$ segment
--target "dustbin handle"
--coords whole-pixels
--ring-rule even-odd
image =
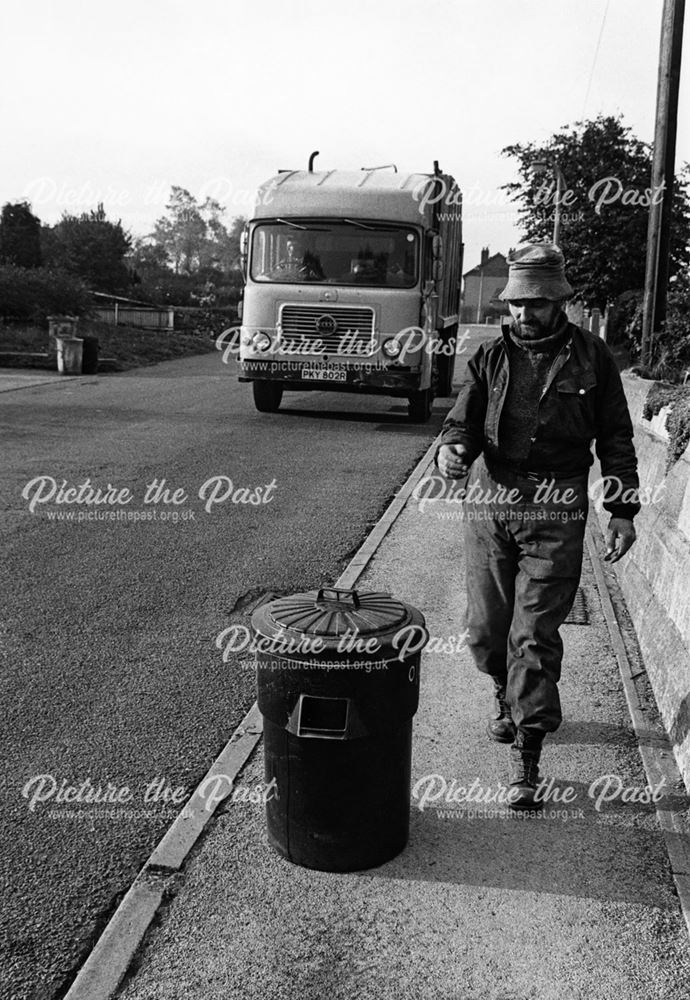
[[[318,590],[316,602],[330,602],[340,604],[346,604],[355,609],[360,607],[358,592],[353,589],[330,587],[323,587]]]

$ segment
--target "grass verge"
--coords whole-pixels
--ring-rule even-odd
[[[77,337],[96,337],[99,342],[99,373],[122,371],[190,355],[197,355],[215,350],[214,340],[205,334],[151,331],[122,326],[115,327],[98,321],[84,320],[78,323]],[[0,325],[0,366],[57,370],[54,352],[49,352],[49,338],[45,327],[14,325]]]

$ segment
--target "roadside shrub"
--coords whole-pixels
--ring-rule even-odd
[[[683,454],[690,440],[690,386],[672,385],[664,385],[658,383],[651,387],[643,408],[643,417],[648,420],[660,412],[663,407],[670,406],[671,408],[666,419],[666,429],[669,435],[667,450],[666,473]]]
[[[639,343],[641,332],[641,323],[643,292],[635,290],[631,290],[618,297],[609,310],[607,332],[607,342],[611,345],[625,345],[633,356],[639,355]]]
[[[681,381],[686,371],[690,370],[690,274],[682,272],[670,280],[667,301],[667,315],[661,331],[653,340],[650,365],[643,373],[646,377],[674,382]],[[639,358],[640,354],[642,331],[642,292],[627,294],[624,302],[616,305],[618,331],[623,332],[633,358]]]
[[[92,304],[90,293],[80,279],[60,271],[43,268],[23,268],[9,265],[0,267],[0,318],[25,321],[32,323],[45,323],[50,314],[61,314],[78,316],[87,314]]]
[[[670,281],[667,305],[667,315],[663,330],[659,338],[660,359],[662,354],[667,365],[676,367],[679,377],[690,367],[690,273],[682,273]]]
[[[219,308],[196,308],[188,307],[182,308],[178,307],[175,311],[175,329],[187,334],[194,334],[208,336],[214,339],[229,327],[234,326],[237,322],[237,312],[235,307]]]

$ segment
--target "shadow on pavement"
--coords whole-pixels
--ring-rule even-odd
[[[283,403],[278,411],[277,415],[333,420],[391,424],[398,425],[411,431],[422,431],[438,425],[438,430],[450,406],[444,405],[434,406],[430,420],[426,423],[408,423],[406,406],[391,406],[388,412],[339,410],[331,407],[324,409],[292,407]]]
[[[662,737],[649,729],[639,733],[637,738],[634,731],[630,728],[614,724],[591,721],[564,721],[556,732],[548,734],[547,741],[548,745],[580,744],[585,745],[621,745],[636,748],[638,742],[645,743],[657,744]]]
[[[604,811],[597,813],[584,785],[567,782],[579,791],[574,806],[549,805],[544,811],[546,818],[483,818],[492,813],[492,806],[476,807],[480,815],[471,819],[471,806],[463,813],[463,807],[412,809],[409,846],[403,854],[375,871],[377,876],[416,882],[435,882],[581,897],[614,902],[624,902],[676,911],[678,901],[668,887],[668,861],[653,822],[649,829],[626,825],[620,817]],[[549,818],[550,811],[579,813],[580,807],[585,817]],[[493,812],[504,812],[504,807],[496,806]]]

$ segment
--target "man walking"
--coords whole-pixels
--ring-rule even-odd
[[[512,321],[497,338],[482,345],[471,358],[456,402],[445,421],[436,460],[441,474],[452,479],[465,477],[476,459],[475,478],[464,503],[469,645],[478,668],[493,678],[496,710],[486,732],[494,740],[511,744],[511,802],[515,808],[535,808],[541,749],[545,735],[558,729],[562,718],[558,689],[563,649],[559,629],[572,605],[580,578],[588,497],[588,471],[593,461],[591,446],[594,440],[607,486],[604,507],[611,516],[607,533],[607,560],[618,561],[635,541],[633,518],[639,510],[637,466],[630,415],[615,360],[604,341],[569,322],[562,307],[573,291],[566,278],[563,255],[555,244],[528,245],[509,255],[509,279],[501,298],[508,303]],[[481,496],[481,503],[469,503],[471,496]]]

